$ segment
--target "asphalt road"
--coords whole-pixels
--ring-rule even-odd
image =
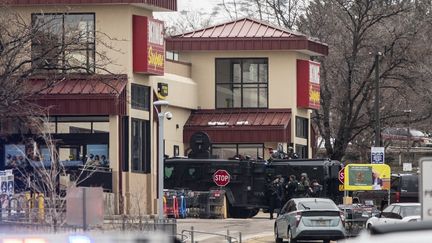
[[[253,218],[249,219],[194,219],[196,218],[180,219],[177,222],[177,232],[190,236],[188,232],[183,230],[191,230],[191,227],[194,227],[194,231],[208,232],[214,234],[220,234],[225,235],[228,233],[237,239],[239,238],[239,232],[241,232],[242,242],[274,242],[273,237],[273,228],[274,220],[269,220],[268,214],[260,213]],[[226,242],[225,237],[202,233],[194,233],[194,241],[198,242],[215,243]],[[263,239],[265,241],[255,241],[255,240]]]
[[[219,234],[226,235],[227,233],[237,239],[239,238],[239,232],[241,232],[242,243],[274,243],[274,237],[273,230],[274,220],[269,220],[269,214],[261,213],[261,211],[258,215],[250,219],[195,219],[197,218],[179,219],[177,222],[177,232],[182,233],[190,237],[190,233],[186,230],[191,230],[192,226],[195,231],[206,232],[208,233],[194,233],[194,242],[216,243],[227,242],[227,241],[223,236],[211,235],[214,234]],[[191,242],[190,239],[185,242]],[[343,240],[338,242],[344,242]]]

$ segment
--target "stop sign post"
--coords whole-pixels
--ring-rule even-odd
[[[228,185],[230,181],[230,174],[225,170],[217,170],[213,175],[213,180],[217,186],[221,186],[222,187]]]

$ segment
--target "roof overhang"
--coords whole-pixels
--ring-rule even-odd
[[[221,110],[199,110],[192,113],[189,118],[184,127],[183,139],[185,143],[189,143],[190,138],[195,132],[202,131],[208,134],[212,143],[253,143],[276,142],[287,142],[291,140],[291,128],[290,124],[291,116],[291,109],[223,109]]]
[[[131,4],[136,6],[141,7],[155,11],[177,11],[177,0],[85,0],[87,1],[79,0],[5,0],[4,4],[15,6],[43,5],[96,5],[119,4]]]
[[[127,101],[126,91],[127,79],[127,75],[96,75],[88,78],[71,79],[67,79],[57,82],[49,82],[51,86],[47,88],[43,86],[48,82],[41,79],[29,80],[31,84],[31,88],[35,94],[33,98],[37,104],[48,109],[49,115],[126,115]]]
[[[269,50],[267,51],[276,50],[286,50],[299,51],[309,53],[314,56],[324,56],[328,55],[328,46],[320,42],[303,37],[291,37],[269,38],[196,38],[176,37],[166,38],[166,50],[169,51],[243,51]]]

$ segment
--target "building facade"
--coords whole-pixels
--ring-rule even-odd
[[[78,62],[84,66],[84,70],[63,70],[74,73],[54,86],[38,93],[36,102],[45,107],[49,107],[50,131],[55,141],[60,160],[66,165],[81,165],[89,161],[98,163],[99,167],[106,167],[105,171],[95,174],[97,178],[88,185],[102,185],[104,189],[114,195],[113,205],[115,213],[137,213],[151,214],[156,212],[157,178],[157,124],[154,117],[152,101],[157,97],[151,76],[163,76],[165,72],[163,22],[153,19],[153,11],[176,11],[177,0],[142,0],[120,1],[112,0],[104,1],[98,0],[80,1],[76,0],[60,1],[28,1],[14,0],[7,2],[8,6],[7,10],[18,14],[28,25],[41,26],[41,41],[32,41],[32,52],[43,51],[53,45],[52,39],[65,42],[69,40],[77,42],[70,44],[71,49],[64,50],[58,60],[44,59],[48,67],[65,65],[65,60]],[[26,144],[16,130],[2,126],[4,134],[9,134],[2,141],[1,156],[4,168],[8,166],[8,155],[12,156],[17,153],[25,153],[35,144]],[[30,85],[37,89],[51,74],[42,72],[39,77],[30,78]],[[42,145],[37,145],[42,155],[47,149]],[[82,44],[79,48],[72,48],[77,43]]]
[[[212,143],[212,155],[217,158],[230,158],[238,155],[245,156],[269,158],[269,152],[281,145],[286,152],[291,146],[301,158],[310,158],[312,154],[311,146],[312,140],[310,118],[311,109],[319,108],[320,99],[319,92],[319,63],[310,61],[313,56],[327,55],[328,50],[327,45],[303,35],[248,18],[234,21],[171,37],[166,40],[166,50],[177,54],[179,61],[191,64],[191,77],[198,87],[198,106],[192,112],[183,129],[183,142],[187,148],[193,132],[202,131],[208,134]]]
[[[106,167],[88,185],[98,185],[114,195],[113,205],[115,213],[154,214],[157,210],[157,172],[158,132],[157,115],[153,105],[154,100],[165,99],[170,105],[163,110],[173,112],[173,118],[164,122],[164,153],[169,156],[183,156],[188,154],[191,136],[199,130],[208,134],[212,143],[213,157],[228,158],[236,155],[269,158],[269,148],[276,149],[280,144],[286,151],[291,145],[302,158],[311,157],[310,111],[319,107],[319,64],[311,61],[311,57],[326,55],[328,50],[326,45],[310,38],[251,19],[246,18],[164,39],[162,22],[151,17],[155,11],[176,11],[176,0],[104,0],[33,1],[9,0],[10,8],[30,24],[55,23],[56,28],[47,29],[42,36],[53,33],[56,40],[64,40],[74,27],[85,47],[62,51],[62,60],[46,60],[48,65],[64,65],[66,59],[82,63],[85,69],[73,73],[53,87],[38,93],[35,101],[43,107],[49,107],[48,127],[55,141],[60,161],[67,165],[82,165],[89,161],[98,161],[100,167]],[[23,132],[18,131],[12,121],[1,126],[3,136],[0,148],[0,160],[3,167],[8,167],[9,155],[27,153],[29,148],[38,147],[42,155],[47,149],[43,145],[27,144],[23,140]],[[39,89],[44,82],[43,73],[29,80],[34,89]],[[32,51],[44,50],[44,45],[52,43],[42,41],[32,45]],[[170,55],[165,59],[165,50]]]

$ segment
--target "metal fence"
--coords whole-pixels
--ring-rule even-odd
[[[242,243],[242,236],[241,232],[238,232],[238,236],[233,236],[227,228],[227,234],[213,233],[201,231],[194,230],[194,226],[193,228],[192,226],[190,230],[182,230],[181,234],[180,234],[182,243],[183,242],[188,242],[195,243],[196,236],[201,235],[207,235],[212,236],[219,239],[220,240],[224,240],[229,243]]]
[[[66,224],[66,209],[64,199],[60,202],[51,204],[58,205],[64,205],[57,208],[49,208],[42,194],[17,194],[13,196],[0,195],[0,228],[5,232],[24,232],[26,231],[52,233],[50,232],[70,232],[83,231],[83,228],[78,226],[71,226]],[[111,215],[106,215],[105,219],[102,225],[92,226],[88,227],[88,231],[128,231],[143,232],[162,231],[169,235],[173,236],[177,235],[177,224],[176,219],[165,219],[161,221],[153,217],[147,216]]]

